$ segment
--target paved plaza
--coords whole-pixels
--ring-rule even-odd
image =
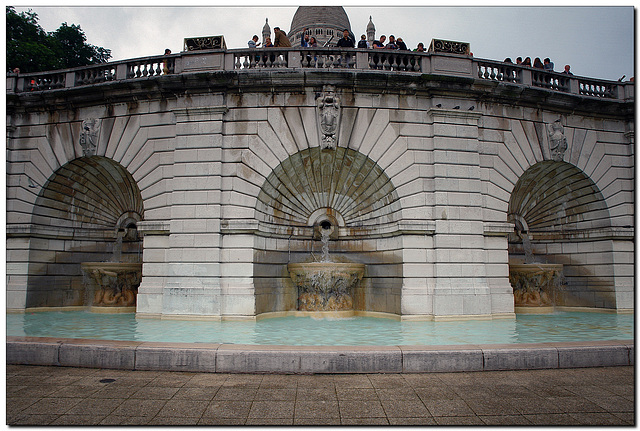
[[[623,367],[415,374],[335,374],[313,375],[234,374],[118,370],[41,366],[7,365],[7,387],[6,424],[11,425],[391,425],[634,425],[634,366]]]

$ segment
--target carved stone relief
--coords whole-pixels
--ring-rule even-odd
[[[549,138],[549,147],[551,155],[552,160],[557,161],[563,161],[565,151],[567,150],[568,146],[566,137],[564,135],[564,129],[559,119],[547,126]]]
[[[82,148],[83,152],[83,156],[88,157],[95,155],[98,141],[98,134],[100,127],[100,119],[87,119],[82,122],[82,131],[80,136],[79,143]]]
[[[320,135],[320,143],[322,149],[336,149],[338,137],[337,135],[340,117],[340,101],[335,92],[335,87],[330,85],[323,86],[323,92],[317,100],[317,116]]]

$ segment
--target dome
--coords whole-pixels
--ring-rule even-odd
[[[348,29],[351,34],[350,22],[344,8],[340,6],[299,6],[292,20],[290,30],[288,33],[289,38],[294,46],[299,45],[302,33],[305,28],[309,29],[308,33],[316,38],[320,47],[334,36],[331,45],[334,45],[342,36],[343,29]]]

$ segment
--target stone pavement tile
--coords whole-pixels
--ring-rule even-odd
[[[585,398],[601,407],[605,410],[609,412],[633,412],[635,409],[634,401],[617,395],[608,396],[602,395],[604,396],[586,396]]]
[[[336,417],[309,418],[304,418],[294,417],[293,425],[300,426],[332,426],[341,425],[341,421],[339,417],[335,418]]]
[[[347,374],[343,375],[334,375],[334,381],[336,385],[336,388],[373,388],[371,381],[367,375],[355,374]]]
[[[8,397],[16,396],[17,397],[19,396],[19,392],[29,387],[27,386],[17,385],[13,385],[11,386],[5,386],[6,390],[5,394]]]
[[[148,386],[154,386],[177,387],[181,387],[191,380],[194,374],[193,373],[171,372],[164,372],[156,377],[149,381]]]
[[[534,425],[580,425],[580,423],[574,418],[568,414],[564,413],[545,413],[543,414],[525,414],[524,416]]]
[[[296,388],[298,384],[298,376],[294,375],[270,375],[266,374],[268,375],[264,375],[259,388]]]
[[[496,384],[492,389],[492,393],[497,397],[504,398],[508,398],[527,397],[532,395],[532,391],[528,387],[517,384]]]
[[[335,379],[340,377],[342,375],[320,374],[318,375],[303,375],[297,376],[297,384],[298,388],[324,388],[328,387],[335,388]]]
[[[191,379],[187,380],[183,387],[215,387],[222,386],[228,378],[228,374],[202,373],[197,373],[191,377]]]
[[[254,400],[267,401],[275,401],[296,400],[296,388],[266,388],[262,384],[259,389],[255,392]]]
[[[41,384],[64,385],[70,385],[74,384],[83,378],[83,376],[78,376],[59,374],[55,374],[57,375],[52,375],[41,380]]]
[[[43,384],[47,377],[37,376],[27,376],[17,375],[12,377],[7,378],[5,384],[8,386],[18,385],[23,386],[34,386]],[[53,384],[49,386],[54,386]]]
[[[402,387],[408,384],[400,374],[368,374],[369,379],[375,388],[397,388]]]
[[[423,403],[418,398],[417,401],[405,399],[386,399],[381,397],[381,402],[387,417],[393,417],[397,418],[406,417],[431,417],[431,415]]]
[[[14,365],[12,369],[14,374],[25,376],[49,376],[51,375],[56,371],[54,370],[61,367],[49,366],[25,365]]]
[[[183,387],[178,389],[173,398],[176,399],[184,399],[199,400],[210,401],[213,399],[219,388],[219,386],[214,387]]]
[[[341,417],[341,424],[344,425],[387,425],[390,423],[386,417],[359,417],[355,418],[347,417]]]
[[[171,399],[176,393],[180,388],[172,387],[166,387],[155,386],[151,387],[144,387],[138,390],[129,397],[135,399]]]
[[[114,386],[107,386],[89,395],[90,398],[96,398],[105,399],[107,398],[122,399],[130,398],[129,397],[140,389],[139,387],[131,386],[116,387]]]
[[[542,397],[575,397],[575,393],[568,390],[565,387],[552,385],[542,384],[538,385],[534,384],[528,386],[528,389],[535,394]]]
[[[246,417],[236,418],[231,418],[209,417],[203,417],[198,420],[197,425],[212,426],[240,426],[244,425],[246,421]]]
[[[592,385],[582,385],[578,386],[562,386],[562,390],[563,389],[574,394],[578,396],[584,397],[593,396],[597,397],[600,396],[611,396],[615,394],[607,389],[600,386]]]
[[[436,386],[442,386],[443,384],[441,380],[434,374],[430,373],[417,373],[415,374],[404,374],[403,377],[408,384],[415,389],[416,388],[430,388]]]
[[[121,399],[84,399],[67,411],[65,414],[70,415],[85,415],[89,414],[98,415],[102,415],[101,420],[106,416],[114,411],[125,400]]]
[[[29,414],[18,419],[10,425],[19,425],[36,426],[49,425],[61,415],[53,414]]]
[[[478,416],[485,425],[492,426],[510,426],[527,425],[531,425],[531,423],[525,416],[521,415],[484,415]]]
[[[364,399],[379,400],[378,395],[374,388],[345,388],[338,386],[336,388],[337,399],[342,400],[353,400]]]
[[[603,408],[592,402],[587,399],[580,397],[574,396],[572,397],[547,397],[546,400],[555,404],[565,413],[580,412],[604,412]]]
[[[102,386],[68,385],[60,388],[56,391],[47,396],[54,397],[88,397],[100,390]]]
[[[578,412],[580,413],[572,412],[567,413],[574,419],[581,424],[584,425],[595,426],[593,425],[606,426],[620,426],[627,425],[627,422],[621,418],[607,412]]]
[[[409,417],[410,418],[400,417],[401,418],[388,417],[389,424],[395,426],[413,426],[432,425],[436,425],[435,418],[428,416],[430,417],[417,417],[413,418]]]
[[[262,417],[256,418],[251,418],[251,417],[246,420],[245,425],[250,426],[248,425],[257,426],[280,426],[293,425],[293,418],[266,418]]]
[[[82,398],[44,398],[39,400],[28,408],[28,414],[35,414],[44,415],[53,414],[60,415],[65,413],[83,400]]]
[[[462,385],[467,384],[473,384],[475,379],[472,375],[470,375],[474,373],[454,372],[449,373],[437,373],[436,375],[441,382],[449,386]]]
[[[476,415],[520,415],[520,411],[510,403],[509,399],[492,397],[491,395],[487,397],[465,398],[464,400],[466,403]]]
[[[392,389],[388,388],[380,388],[376,389],[378,396],[381,400],[386,399],[399,399],[419,401],[419,398],[415,391],[410,387],[401,387]]]
[[[106,414],[99,415],[83,414],[64,414],[59,417],[55,420],[50,423],[50,425],[61,426],[94,426],[99,424],[106,416]]]
[[[221,386],[216,393],[213,400],[234,400],[249,401],[253,401],[258,390],[258,386],[248,387],[231,387]]]
[[[446,426],[452,425],[456,426],[463,425],[484,425],[484,423],[479,417],[475,416],[439,416],[434,418],[437,425]]]
[[[376,400],[340,400],[339,403],[340,414],[341,418],[364,418],[387,417],[380,401]]]
[[[146,425],[153,426],[186,426],[197,425],[200,419],[199,417],[180,417],[160,416],[156,416],[149,421]]]
[[[203,413],[203,417],[220,418],[226,419],[229,418],[238,418],[247,419],[251,406],[251,401],[235,401],[213,400],[207,407]]]
[[[112,415],[119,416],[147,416],[154,417],[166,403],[166,400],[155,400],[133,399],[125,399],[112,413]]]
[[[631,384],[613,384],[607,386],[606,389],[613,394],[621,396],[631,400],[633,400],[635,396],[635,385]]]
[[[470,384],[466,384],[462,385],[457,385],[450,387],[459,397],[464,399],[469,398],[496,397],[496,396],[490,387],[486,385]]]
[[[247,387],[245,386],[254,387],[252,386],[259,387],[263,379],[263,375],[251,374],[228,374],[227,378],[223,384],[224,387]]]
[[[424,403],[431,415],[435,417],[444,416],[474,416],[475,414],[463,399],[455,399],[449,400],[443,399],[441,400],[425,400]]]
[[[38,401],[38,398],[27,397],[23,398],[17,397],[10,397],[12,398],[7,398],[6,403],[6,411],[7,415],[14,415],[18,414],[32,405]]]
[[[138,426],[145,425],[153,418],[150,416],[140,416],[118,415],[109,415],[102,420],[98,425],[105,425],[128,426]]]
[[[558,413],[564,413],[564,409],[559,406],[555,403],[546,398],[531,394],[527,397],[510,398],[509,400],[511,405],[512,405],[517,409],[519,413],[527,415],[533,414]]]
[[[636,423],[635,412],[611,412],[611,414],[623,420],[626,424],[631,425],[636,425]]]
[[[263,419],[278,418],[287,418],[292,420],[294,416],[295,401],[254,401],[251,406],[249,413],[248,419],[254,419],[259,418]]]
[[[166,402],[166,403],[158,413],[157,416],[170,417],[177,417],[200,418],[209,405],[209,401],[202,401],[178,399],[172,399]]]
[[[139,388],[147,386],[153,379],[132,377],[127,376],[123,377],[100,377],[99,382],[109,379],[114,379],[113,382],[108,383],[109,386],[114,387],[134,387]]]
[[[437,387],[425,388],[419,388],[413,389],[416,393],[421,399],[423,401],[429,400],[448,399],[460,399],[459,395],[451,388],[446,386],[435,386]]]
[[[340,418],[340,413],[338,403],[337,401],[316,400],[310,401],[305,401],[297,400],[295,404],[295,409],[294,418]]]
[[[314,388],[302,387],[298,387],[297,392],[296,399],[307,400],[337,400],[337,395],[335,387],[331,386],[327,386],[325,387]]]

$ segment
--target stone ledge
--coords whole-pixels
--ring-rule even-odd
[[[479,371],[555,368],[571,368],[634,365],[634,340],[524,344],[417,346],[283,346],[115,341],[9,336],[6,343],[6,364],[13,364],[171,371],[234,373],[280,373],[289,374],[312,373],[411,373]]]

